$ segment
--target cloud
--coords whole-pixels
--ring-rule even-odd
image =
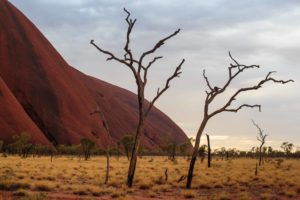
[[[225,140],[229,138],[229,136],[223,135],[214,135],[210,136],[211,139],[216,140]]]

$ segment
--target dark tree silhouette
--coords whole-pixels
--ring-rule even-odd
[[[264,132],[257,123],[256,124],[254,120],[252,120],[253,125],[257,128],[259,132],[258,133],[257,140],[261,142],[259,149],[259,165],[260,167],[263,163],[263,157],[262,153],[263,154],[262,150],[264,143],[265,145],[265,139],[266,141],[267,134],[264,134]]]
[[[203,163],[203,161],[204,161],[207,150],[207,145],[203,144],[205,145],[200,146],[200,148],[198,150],[198,155],[201,159],[201,163]]]
[[[91,154],[91,150],[95,147],[95,143],[93,141],[88,138],[81,138],[80,142],[82,147],[83,152],[85,160],[88,160],[90,158]]]
[[[174,161],[176,160],[176,153],[178,148],[178,144],[176,140],[174,139],[169,139],[166,146],[162,147],[163,150],[167,153],[168,157],[169,160]]]
[[[281,146],[281,147],[286,154],[286,155],[288,158],[291,153],[293,149],[294,145],[293,144],[286,141],[287,142],[283,142]]]
[[[10,145],[9,143],[9,148],[13,151],[14,151],[19,154],[19,156],[23,158],[27,158],[30,152],[31,151],[33,150],[35,145],[34,145],[30,143],[31,137],[30,133],[22,132],[21,134],[17,135],[15,135],[12,137],[13,141]]]
[[[185,143],[180,144],[179,149],[180,152],[182,156],[186,156],[187,155],[187,151],[189,147],[190,143],[187,142]]]
[[[208,134],[206,134],[207,138],[207,145],[208,151],[207,149],[208,153],[208,168],[212,167],[211,166],[211,149],[210,142],[210,138]]]
[[[126,157],[127,155],[128,160],[130,160],[130,155],[132,151],[134,143],[134,137],[131,135],[127,135],[123,136],[123,137],[120,142],[122,144],[125,151]]]
[[[235,78],[243,72],[249,69],[255,69],[260,67],[257,65],[249,65],[249,66],[238,63],[231,55],[229,51],[229,56],[233,62],[228,68],[228,78],[224,85],[221,87],[212,86],[208,78],[205,73],[205,70],[203,70],[203,76],[205,80],[209,90],[206,92],[206,96],[204,104],[204,113],[202,121],[197,133],[196,138],[195,144],[189,168],[188,173],[186,188],[191,188],[191,186],[193,175],[194,167],[197,156],[198,148],[199,150],[200,139],[205,128],[209,120],[213,117],[220,113],[225,112],[234,112],[236,113],[243,108],[247,107],[250,108],[257,108],[261,109],[261,105],[256,104],[256,105],[243,104],[235,108],[230,108],[232,102],[236,100],[239,94],[249,91],[257,90],[261,88],[265,83],[269,82],[285,84],[289,82],[293,82],[293,80],[289,80],[285,81],[276,79],[271,76],[274,72],[274,71],[269,72],[264,79],[260,80],[256,85],[248,87],[238,89],[227,101],[224,105],[214,111],[210,112],[209,108],[212,103],[219,95],[224,93]]]
[[[118,62],[124,65],[129,68],[132,72],[136,82],[137,88],[137,93],[139,114],[139,118],[135,136],[133,149],[129,167],[128,172],[127,183],[128,187],[131,187],[133,182],[137,160],[137,157],[140,144],[140,139],[142,134],[144,134],[144,124],[146,119],[154,104],[159,98],[165,92],[170,88],[170,82],[181,74],[181,68],[185,60],[183,59],[180,63],[176,68],[174,72],[166,81],[165,85],[162,89],[158,89],[156,95],[150,103],[146,103],[145,96],[145,89],[147,82],[148,71],[154,63],[158,60],[162,58],[162,56],[158,56],[153,58],[150,62],[146,63],[144,59],[149,56],[156,52],[165,42],[173,37],[179,33],[180,29],[177,30],[173,33],[162,39],[155,44],[152,49],[144,52],[139,58],[135,58],[129,46],[130,42],[130,36],[133,28],[136,22],[136,19],[131,19],[130,16],[131,15],[124,7],[124,11],[127,13],[126,21],[128,25],[125,47],[124,46],[125,53],[123,58],[119,58],[114,54],[109,51],[103,49],[94,43],[94,40],[91,40],[91,44],[102,53],[109,56],[108,61],[113,60]]]

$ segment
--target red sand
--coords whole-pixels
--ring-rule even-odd
[[[100,146],[104,146],[107,142],[107,136],[99,116],[93,116],[89,115],[96,107],[97,102],[106,116],[114,141],[118,140],[126,134],[134,133],[138,117],[136,95],[126,90],[86,75],[68,65],[62,57],[36,27],[18,10],[6,0],[0,0],[0,75],[5,83],[1,83],[1,92],[9,93],[6,84],[16,99],[11,96],[1,101],[0,113],[6,112],[15,119],[8,122],[6,115],[1,115],[0,131],[0,140],[9,140],[13,134],[28,130],[32,134],[35,141],[39,143],[47,143],[45,137],[54,144],[77,144],[83,136],[93,140]],[[158,109],[154,108],[148,119],[145,133],[142,139],[142,144],[148,148],[158,148],[166,143],[171,138],[175,138],[178,143],[188,142],[188,138],[176,124]],[[10,102],[16,110],[9,109],[9,104],[3,101]],[[3,130],[14,130],[9,132]]]

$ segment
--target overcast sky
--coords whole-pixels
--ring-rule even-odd
[[[218,99],[215,108],[222,105],[224,99],[239,87],[252,86],[260,79],[264,78],[269,71],[277,71],[274,77],[281,79],[293,78],[296,82],[284,86],[277,84],[268,84],[258,91],[246,93],[238,98],[234,105],[245,104],[262,104],[262,113],[255,109],[243,109],[238,114],[232,113],[226,113],[218,115],[209,122],[205,132],[212,136],[212,148],[217,148],[222,146],[249,149],[260,144],[256,139],[257,129],[250,123],[253,118],[268,135],[266,144],[279,149],[281,142],[288,141],[293,142],[296,146],[300,146],[300,22],[300,0],[245,0],[241,1],[219,0],[202,1],[196,0],[185,1],[181,0],[133,0],[129,1],[118,0],[11,0],[12,3],[31,19],[67,61],[71,65],[85,73],[135,92],[136,86],[131,73],[128,69],[115,62],[106,62],[107,57],[101,54],[88,43],[93,38],[96,43],[105,49],[110,50],[121,56],[123,52],[126,31],[125,14],[122,9],[126,7],[137,20],[132,36],[131,47],[135,55],[151,48],[158,40],[181,27],[181,33],[170,40],[155,55],[163,55],[164,59],[153,66],[149,76],[149,83],[146,94],[148,99],[152,99],[158,87],[162,87],[166,78],[171,74],[182,58],[186,59],[181,78],[173,81],[170,88],[158,101],[156,105],[169,116],[185,131],[188,136],[195,136],[202,119],[206,85],[202,77],[202,70],[206,69],[207,75],[214,85],[221,86],[228,76],[227,69],[231,61],[228,56],[229,49],[234,58],[244,65],[258,64],[262,67],[258,70],[250,70],[244,73],[238,80],[234,81],[228,93]]]

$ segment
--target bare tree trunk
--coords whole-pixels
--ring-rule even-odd
[[[196,138],[195,144],[192,156],[190,163],[187,179],[187,181],[186,188],[190,189],[191,187],[192,180],[193,176],[194,167],[197,157],[200,144],[200,139],[207,123],[208,119],[206,116],[205,116],[197,133]]]
[[[208,134],[206,134],[207,138],[208,152],[208,168],[212,167],[211,166],[211,152],[210,143],[210,139]]]
[[[261,166],[262,162],[262,144],[259,149],[259,166]]]
[[[261,144],[259,148],[259,165],[260,167],[263,163],[263,158],[262,151],[263,145],[264,145],[266,140],[267,134],[264,134],[264,132],[257,123],[254,122],[254,120],[252,120],[253,125],[256,126],[259,131],[257,138],[257,140],[261,142]]]
[[[133,145],[132,153],[130,161],[130,163],[128,171],[127,185],[128,187],[132,187],[135,171],[136,167],[138,152],[140,144],[140,136],[144,131],[144,114],[142,113],[137,129],[134,146]],[[141,110],[140,108],[140,112],[144,112]]]

